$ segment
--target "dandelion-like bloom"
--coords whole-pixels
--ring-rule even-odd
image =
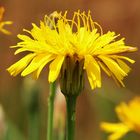
[[[32,30],[30,31],[24,29],[25,32],[29,33],[30,36],[26,35],[18,35],[18,37],[21,41],[15,46],[10,47],[13,48],[19,48],[14,52],[17,54],[26,51],[30,53],[7,69],[12,76],[17,76],[20,72],[22,77],[32,73],[35,78],[38,78],[43,68],[49,63],[49,72],[48,81],[53,82],[57,79],[60,74],[62,80],[66,78],[69,82],[68,85],[76,81],[74,80],[65,77],[66,74],[73,75],[73,79],[76,75],[80,75],[76,79],[82,79],[83,71],[86,71],[88,79],[92,89],[97,87],[101,87],[101,69],[107,73],[107,75],[112,77],[124,87],[122,80],[127,75],[131,68],[122,60],[130,61],[128,62],[133,63],[135,61],[127,57],[123,56],[123,53],[128,52],[133,52],[137,48],[125,45],[123,38],[117,40],[119,35],[116,35],[115,32],[110,32],[110,31],[103,35],[100,25],[93,21],[89,10],[87,16],[86,13],[78,11],[79,12],[74,12],[72,20],[67,18],[67,12],[65,12],[63,16],[62,13],[59,13],[57,23],[48,16],[45,16],[45,20],[40,22],[40,26],[33,24]],[[46,21],[50,22],[53,28],[49,27]],[[79,85],[82,83],[76,83]],[[76,71],[79,70],[79,72]]]
[[[2,21],[3,16],[5,9],[2,7],[0,7],[0,31],[3,33],[8,35],[11,34],[8,30],[4,29],[5,24],[6,25],[9,25],[13,23],[10,21]]]
[[[117,140],[124,136],[127,133],[131,131],[134,131],[140,133],[140,111],[139,113],[140,105],[140,97],[136,97],[127,104],[124,102],[123,101],[120,105],[116,107],[116,112],[121,122],[117,123],[111,123],[105,122],[101,123],[101,128],[105,131],[111,133],[112,133],[108,138],[108,140]]]

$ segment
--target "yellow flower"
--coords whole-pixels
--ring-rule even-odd
[[[115,32],[110,32],[110,31],[103,35],[100,25],[93,21],[91,17],[90,10],[87,15],[83,12],[77,11],[79,12],[74,12],[72,20],[67,18],[67,12],[65,12],[63,16],[60,12],[57,16],[58,20],[57,19],[57,23],[48,16],[45,16],[45,20],[40,22],[40,27],[32,23],[33,29],[30,31],[24,29],[25,32],[29,33],[30,36],[26,35],[18,35],[18,37],[21,41],[15,46],[10,47],[13,48],[19,48],[15,51],[15,55],[22,52],[27,51],[30,53],[8,68],[9,73],[14,76],[15,76],[21,72],[21,76],[25,76],[32,73],[35,78],[38,78],[43,68],[48,64],[50,64],[49,69],[49,74],[48,79],[50,83],[56,80],[60,74],[60,71],[64,62],[68,58],[73,59],[77,62],[83,62],[83,68],[86,73],[92,89],[97,87],[101,87],[101,69],[106,72],[108,76],[112,77],[124,87],[123,81],[122,83],[123,78],[127,75],[131,68],[122,60],[130,61],[128,62],[133,63],[135,61],[127,57],[123,56],[123,53],[136,51],[136,48],[129,46],[125,45],[123,38],[116,40],[119,35],[116,35]],[[54,28],[50,28],[47,23],[48,20]]]
[[[136,97],[127,104],[124,102],[123,102],[118,106],[116,108],[116,112],[121,122],[117,123],[113,123],[103,122],[101,124],[101,128],[105,131],[111,133],[112,133],[108,138],[108,140],[117,140],[124,136],[124,135],[130,131],[135,131],[139,133],[140,133],[140,111],[139,113],[140,105],[140,97]]]
[[[5,29],[4,28],[5,25],[9,25],[13,23],[10,21],[2,21],[4,11],[5,11],[3,7],[0,7],[0,31],[3,32],[3,33],[8,35],[11,34],[10,32]]]

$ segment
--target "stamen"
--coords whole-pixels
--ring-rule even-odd
[[[63,16],[66,20],[67,12],[69,11],[65,11],[64,16]]]
[[[90,20],[89,18],[92,30],[95,29],[95,26],[91,16],[90,14]]]
[[[80,28],[80,23],[81,25],[79,16],[82,16],[80,14],[80,10],[77,11],[79,12],[75,12],[75,14],[77,17],[77,23],[78,25],[77,30],[81,29]]]
[[[67,19],[68,22],[71,22],[72,26],[71,29],[73,29],[73,25],[74,23],[78,31],[78,24],[73,20]]]
[[[65,11],[64,15],[60,15],[61,18],[65,24],[67,24],[67,20],[68,21],[66,17],[67,15],[67,11]]]
[[[87,28],[86,24],[86,20],[87,16],[85,14],[85,10],[82,14],[81,12],[81,17],[85,28],[86,27]]]
[[[76,15],[75,11],[72,19],[71,28],[72,30],[73,28],[73,23],[75,22],[76,24],[76,28],[78,26],[77,23],[74,21],[76,16]]]
[[[88,22],[89,30],[92,31],[93,29],[92,24],[91,11],[89,9],[88,14]]]
[[[101,35],[103,35],[103,31],[101,26],[96,22],[93,22],[94,24],[98,26],[101,32]]]
[[[50,16],[55,23],[56,26],[57,23],[57,19],[58,21],[61,17],[62,12],[59,12],[59,14],[56,10],[55,12],[53,12]]]
[[[48,26],[49,25],[49,21],[52,26],[53,28],[54,26],[55,31],[57,29],[56,26],[55,21],[54,23],[54,19],[53,21],[49,16],[45,15],[44,20],[45,25]]]

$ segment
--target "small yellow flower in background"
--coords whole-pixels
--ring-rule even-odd
[[[4,27],[5,25],[9,25],[13,23],[10,21],[2,21],[3,16],[5,9],[2,7],[0,7],[0,32],[1,32],[8,35],[11,34],[8,30],[4,29]]]
[[[65,12],[63,16],[61,12],[57,15],[58,19],[56,24],[50,17],[46,15],[44,21],[40,21],[40,27],[32,23],[33,29],[30,31],[24,29],[25,32],[29,33],[29,35],[18,35],[18,37],[21,41],[15,46],[10,47],[13,48],[19,48],[15,51],[15,55],[22,52],[26,51],[30,52],[26,56],[8,68],[9,73],[14,76],[15,76],[21,73],[21,76],[25,76],[31,73],[36,79],[39,77],[40,73],[45,66],[49,63],[49,73],[48,82],[54,82],[58,77],[65,61],[68,58],[75,61],[74,63],[82,64],[82,69],[85,70],[92,89],[97,87],[101,87],[101,68],[109,76],[114,79],[124,87],[123,81],[122,83],[123,78],[127,75],[131,68],[122,60],[128,61],[133,64],[135,61],[127,57],[123,56],[125,52],[131,52],[136,51],[135,47],[125,45],[124,38],[117,39],[119,35],[116,35],[115,32],[108,31],[107,33],[103,34],[100,25],[93,21],[91,16],[90,11],[88,13],[77,11],[79,12],[74,12],[72,19],[67,19],[67,12]],[[46,21],[49,21],[53,27],[52,30],[48,25]]]
[[[108,138],[108,140],[117,140],[124,136],[127,133],[131,131],[134,131],[140,133],[140,110],[139,112],[140,108],[140,97],[136,97],[127,104],[124,102],[123,102],[118,106],[116,108],[116,112],[121,122],[117,123],[113,123],[103,122],[101,124],[101,129],[102,129],[107,132],[112,133]]]

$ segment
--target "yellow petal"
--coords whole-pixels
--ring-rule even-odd
[[[7,69],[10,74],[14,76],[18,75],[30,62],[33,58],[33,56],[34,58],[36,54],[30,53],[32,54],[29,54],[24,57],[20,60],[11,66]]]
[[[87,55],[85,56],[84,69],[86,69],[87,74],[88,78],[89,81],[92,89],[96,88],[97,87],[101,87],[101,75],[100,68],[98,64],[94,58],[90,55]]]
[[[1,28],[0,31],[4,33],[5,34],[10,35],[12,33],[7,30],[3,28]]]
[[[140,105],[138,103],[136,106],[132,106],[128,105],[124,102],[123,102],[118,106],[116,107],[116,111],[118,116],[120,120],[126,124],[131,128],[135,130],[136,129],[137,129],[136,125],[140,127],[139,119],[140,117],[140,113],[136,110],[139,110]]]
[[[111,133],[109,137],[108,136],[108,140],[118,140],[122,137],[127,133],[132,130],[124,124],[122,123],[112,123],[102,122],[101,125],[101,129],[109,133]]]
[[[4,22],[0,22],[3,23],[5,25],[10,25],[14,23],[11,21],[2,21]]]
[[[126,63],[119,59],[116,60],[121,68],[122,69],[127,73],[132,69],[126,64]]]
[[[92,45],[92,51],[90,52],[92,55],[96,53],[96,51],[101,50],[99,49],[103,49],[101,48],[108,44],[116,38],[117,36],[116,37],[114,32],[109,32],[105,34],[99,37],[98,36],[98,40],[97,38]]]
[[[54,52],[54,50],[52,46],[50,46],[44,42],[33,40],[28,37],[29,36],[23,36],[25,35],[21,36],[23,35],[19,35],[19,38],[23,40],[25,40],[20,42],[15,46],[11,46],[11,48],[18,48],[16,47],[25,48],[22,50],[26,51],[29,51],[37,53],[39,53],[52,52],[50,53]],[[20,49],[16,51],[15,54],[22,52],[23,51]]]
[[[43,40],[41,32],[41,29],[33,23],[32,22],[33,29],[31,30],[31,34],[34,39],[37,40],[42,41]]]
[[[99,64],[104,71],[108,76],[111,76],[110,70],[104,65],[105,64],[99,61],[98,62]]]
[[[22,52],[27,51],[29,50],[26,48],[20,48],[16,50],[14,54],[15,55]]]
[[[116,78],[122,85],[123,86],[124,86],[122,82],[123,78],[128,75],[127,74],[122,68],[121,70],[121,67],[116,63],[118,62],[116,62],[112,59],[106,56],[100,56],[102,55],[98,56],[110,70]]]
[[[112,58],[118,58],[126,60],[131,63],[132,63],[132,64],[136,62],[134,60],[124,56],[114,55],[112,55]]]
[[[4,22],[0,22],[0,31],[3,32],[3,33],[8,35],[12,33],[7,30],[5,29],[4,28],[5,25],[9,25],[13,23],[10,21],[2,21]]]
[[[48,55],[45,53],[46,54],[41,54],[35,57],[34,58],[30,64],[29,64],[27,68],[25,68],[25,70],[20,74],[23,76],[25,76],[29,74],[38,69],[39,69],[40,66],[45,63],[47,64],[49,62],[54,58],[52,55]]]
[[[140,131],[140,112],[138,111],[140,107],[140,98],[138,97],[136,97],[132,100],[128,103],[128,104],[124,102],[123,102],[118,106],[116,107],[116,111],[118,116],[120,120],[130,128],[135,131],[139,133]]]
[[[49,79],[48,77],[49,82],[54,82],[57,78],[61,69],[61,67],[65,58],[65,56],[57,56],[55,60],[51,63],[49,69],[50,69],[49,72]]]
[[[121,53],[119,52],[124,51],[124,47],[126,51],[126,48],[124,44],[124,38],[121,39],[112,43],[108,44],[101,48],[97,50],[95,50],[97,51],[93,53],[97,55],[98,54],[115,54],[113,53],[117,54],[115,53]]]
[[[32,78],[36,80],[36,78],[37,80],[42,70],[48,62],[46,61],[44,61],[37,70],[35,70],[32,74]]]
[[[25,41],[33,41],[31,38],[25,35],[18,34],[17,37],[22,40]]]

